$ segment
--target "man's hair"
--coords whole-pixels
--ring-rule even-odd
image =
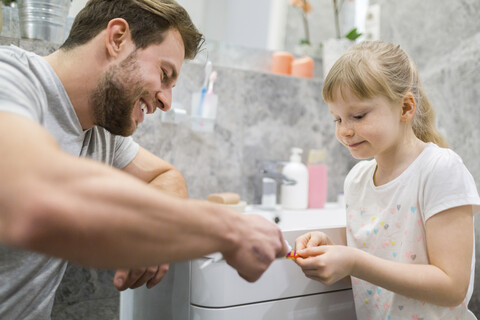
[[[126,20],[130,28],[132,39],[137,49],[143,49],[152,44],[158,44],[162,42],[166,31],[172,28],[178,30],[184,43],[185,51],[185,59],[192,59],[196,56],[204,41],[204,37],[197,29],[185,9],[173,0],[89,0],[86,5],[78,14],[73,22],[69,36],[60,48],[64,50],[69,50],[81,45],[85,44],[91,40],[107,27],[109,21],[115,18],[122,18]]]

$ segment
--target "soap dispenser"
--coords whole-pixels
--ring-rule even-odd
[[[291,151],[290,161],[282,168],[282,174],[288,178],[296,181],[296,184],[288,185],[282,184],[281,189],[281,204],[283,209],[306,209],[308,206],[308,169],[301,161],[301,155],[303,150],[299,148],[292,148]]]

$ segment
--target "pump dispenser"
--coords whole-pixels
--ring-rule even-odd
[[[292,185],[281,185],[281,204],[284,209],[306,209],[308,206],[308,169],[301,161],[301,155],[304,151],[299,148],[292,148],[291,151],[290,161],[283,167],[282,174],[288,178],[296,181],[296,183]]]

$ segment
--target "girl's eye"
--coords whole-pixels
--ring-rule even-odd
[[[354,116],[354,119],[361,119],[367,114],[364,114],[360,115]]]
[[[338,124],[339,123],[341,123],[341,119],[339,117],[338,119],[334,119],[333,121]]]

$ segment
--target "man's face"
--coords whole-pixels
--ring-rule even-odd
[[[93,111],[93,117],[95,125],[101,126],[116,135],[128,136],[133,134],[137,127],[144,119],[145,114],[152,113],[158,108],[164,111],[168,111],[171,105],[172,91],[178,77],[179,72],[184,59],[184,48],[182,38],[178,31],[172,29],[166,32],[165,38],[161,44],[154,44],[144,49],[134,50],[129,56],[119,63],[111,66],[102,76],[90,98],[90,105]]]

